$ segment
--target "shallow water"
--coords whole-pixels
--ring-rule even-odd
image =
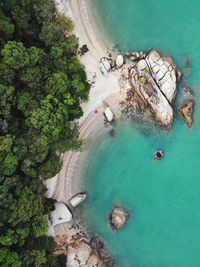
[[[117,136],[113,139],[108,135],[100,141],[92,153],[89,167],[86,173],[86,189],[89,193],[89,198],[86,204],[87,209],[86,214],[92,229],[101,235],[106,241],[111,252],[115,255],[120,267],[200,267],[199,253],[200,249],[200,126],[199,122],[200,64],[200,1],[175,0],[160,1],[156,0],[96,0],[92,3],[97,9],[108,34],[112,39],[123,51],[132,50],[146,50],[153,48],[172,55],[179,67],[183,70],[185,56],[190,55],[192,59],[191,74],[187,77],[183,77],[193,88],[196,100],[195,123],[191,130],[186,127],[177,114],[173,128],[170,132],[136,126],[136,123],[119,123],[116,127]],[[108,215],[114,204],[121,204],[129,210],[131,215],[128,224],[120,231],[113,234],[108,223]],[[153,153],[161,147],[165,152],[164,160],[158,161],[153,159]],[[182,98],[182,90],[180,86],[175,108]]]

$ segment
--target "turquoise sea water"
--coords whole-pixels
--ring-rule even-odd
[[[173,128],[168,132],[158,129],[140,126],[133,122],[120,122],[116,127],[117,136],[113,139],[108,135],[98,142],[90,158],[90,165],[86,173],[86,189],[90,195],[86,205],[86,212],[91,228],[105,239],[109,249],[117,259],[120,267],[200,267],[200,122],[200,111],[199,107],[200,99],[200,1],[172,0],[93,0],[93,4],[97,9],[102,20],[102,24],[113,41],[123,50],[146,50],[154,48],[172,55],[179,67],[183,68],[184,57],[189,54],[192,59],[191,73],[189,77],[182,77],[192,86],[195,96],[196,104],[194,125],[192,129],[188,129],[177,114]],[[130,219],[125,228],[116,233],[111,232],[108,222],[108,215],[114,204],[121,204],[130,211]],[[164,160],[158,161],[153,159],[153,153],[161,147],[165,152]],[[175,107],[182,97],[180,88]]]

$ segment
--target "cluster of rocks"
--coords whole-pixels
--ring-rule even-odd
[[[54,254],[58,255],[63,254],[67,255],[67,267],[77,267],[81,266],[86,267],[110,267],[115,266],[115,262],[113,257],[108,253],[105,245],[103,241],[97,236],[93,236],[87,227],[84,220],[81,216],[80,211],[76,210],[74,214],[73,220],[69,222],[58,224],[54,227],[55,231],[54,239],[57,244],[57,247]]]
[[[86,240],[82,239],[72,242],[69,245],[68,243],[66,251],[67,257],[67,267],[77,267],[81,266],[86,267],[110,267],[115,266],[115,262],[113,258],[106,250],[104,242],[101,241],[98,237],[94,237],[88,243]]]
[[[144,58],[138,61],[130,70],[130,74],[129,78],[131,85],[137,93],[137,97],[141,99],[144,104],[144,106],[148,106],[152,112],[155,116],[156,120],[160,122],[163,126],[170,126],[173,121],[174,113],[171,105],[176,95],[177,84],[180,78],[180,74],[177,70],[175,65],[172,59],[168,56],[160,55],[157,51],[153,50]]]
[[[188,127],[191,127],[193,124],[194,120],[193,116],[194,112],[194,108],[195,104],[193,93],[191,87],[185,82],[184,81],[183,88],[184,96],[185,100],[183,102],[179,107],[179,111],[185,123]]]
[[[83,240],[81,241],[75,242],[68,245],[67,252],[67,266],[70,267],[77,267],[81,266],[86,267],[105,267],[105,265],[98,254],[88,243]]]
[[[145,58],[146,56],[146,54],[142,51],[139,52],[125,53],[125,57],[129,60],[130,60],[134,62]]]
[[[128,79],[130,85],[125,98],[121,103],[122,107],[128,111],[132,108],[142,113],[147,110],[151,111],[155,118],[160,124],[168,127],[172,125],[174,117],[174,112],[172,106],[174,100],[177,92],[177,85],[181,78],[181,74],[177,69],[171,57],[161,54],[155,50],[151,50],[147,55],[143,52],[139,52],[125,53],[124,56],[118,55],[114,60],[111,56],[108,58],[102,58],[100,62],[100,68],[103,74],[107,74],[109,71],[121,68],[126,63],[128,71],[128,78],[124,73],[124,68],[122,68],[122,75]],[[188,126],[192,125],[193,121],[194,101],[189,100],[180,107],[179,110],[184,120]],[[186,58],[186,63],[187,75],[191,60],[190,58]],[[190,94],[189,86],[184,86],[184,92]],[[186,115],[186,106],[191,107],[189,108]]]

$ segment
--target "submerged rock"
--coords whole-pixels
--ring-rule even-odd
[[[189,76],[191,67],[192,60],[191,56],[187,55],[186,57],[185,55],[184,62],[185,66],[184,67],[184,74],[186,77]]]
[[[191,127],[193,123],[193,119],[194,107],[194,100],[187,100],[179,109],[180,112],[184,121],[188,126],[189,127]]]
[[[109,132],[109,133],[111,137],[115,137],[116,133],[114,129],[112,128]]]
[[[112,211],[110,215],[110,222],[111,226],[114,230],[118,230],[120,229],[127,223],[129,216],[128,212],[123,208],[121,207],[115,207]]]

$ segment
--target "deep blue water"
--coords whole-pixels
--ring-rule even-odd
[[[117,259],[120,267],[200,267],[200,261],[200,126],[199,122],[200,84],[200,1],[172,0],[159,1],[155,0],[93,0],[93,5],[98,11],[103,26],[115,45],[124,51],[147,50],[154,48],[171,55],[182,71],[184,66],[184,57],[189,55],[192,61],[190,77],[182,77],[192,86],[195,96],[196,103],[195,112],[195,122],[192,129],[188,129],[184,124],[177,113],[173,128],[168,132],[153,128],[140,127],[135,123],[126,122],[120,123],[116,126],[117,137],[113,138],[107,135],[99,142],[93,150],[86,176],[86,189],[90,195],[86,205],[86,211],[91,228],[102,236],[107,243],[109,249]],[[115,203],[122,205],[130,211],[130,219],[125,228],[114,234],[109,227],[108,218],[109,213]],[[165,151],[165,158],[161,161],[154,161],[153,154],[159,147]],[[182,87],[180,86],[174,109],[182,99]]]

